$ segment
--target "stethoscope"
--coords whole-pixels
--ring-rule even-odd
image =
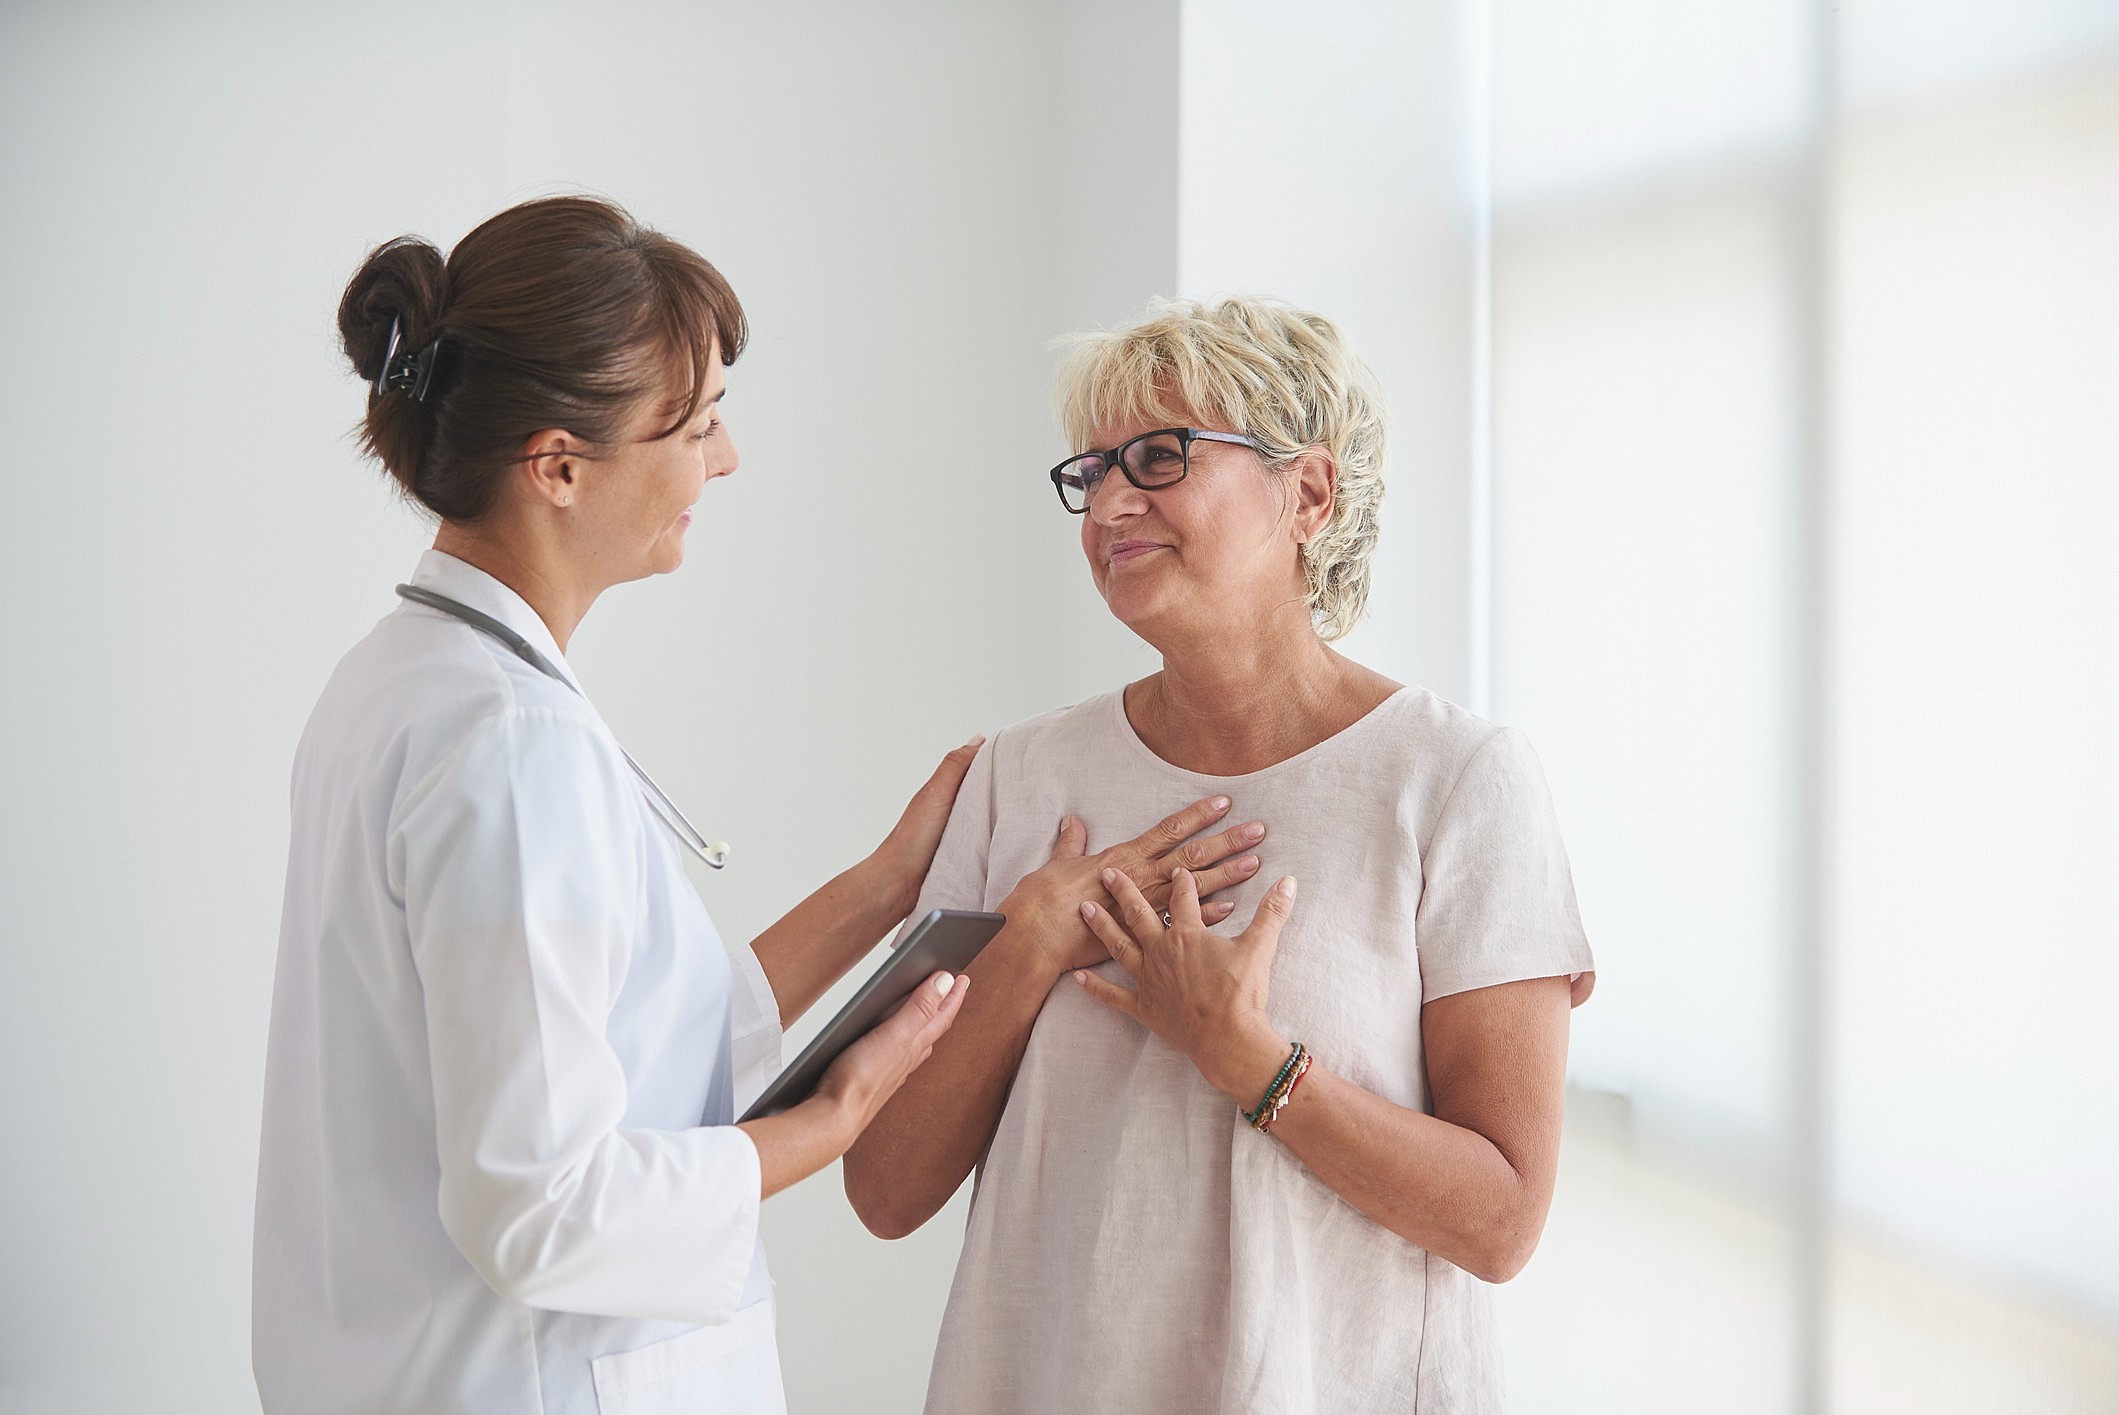
[[[580,689],[562,673],[530,642],[500,621],[456,600],[416,586],[403,584],[394,587],[398,596],[451,616],[497,640],[539,671],[580,695]],[[685,847],[712,869],[724,869],[731,847],[724,841],[708,842],[655,781],[621,746],[619,751],[636,778],[651,809]]]

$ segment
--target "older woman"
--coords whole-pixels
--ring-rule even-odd
[[[1594,981],[1564,852],[1540,770],[1523,736],[1356,664],[1329,648],[1363,613],[1381,489],[1385,421],[1372,378],[1326,319],[1255,300],[1163,305],[1133,329],[1084,341],[1063,368],[1057,401],[1076,454],[1052,473],[1110,611],[1162,655],[1160,673],[1005,730],[978,754],[958,800],[918,906],[1005,907],[1012,923],[970,970],[977,980],[954,1027],[846,1156],[845,1185],[865,1223],[887,1237],[915,1229],[979,1166],[980,1179],[932,1373],[929,1412],[1490,1410],[1501,1407],[1500,1365],[1484,1285],[1516,1274],[1538,1240],[1554,1184],[1569,1011]],[[1272,827],[1270,872],[1247,854],[1227,895],[1241,917],[1217,928],[1189,871],[1101,868],[1087,889],[1079,848],[1141,827],[1201,794]]]

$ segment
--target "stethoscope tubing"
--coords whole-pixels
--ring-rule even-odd
[[[451,598],[415,585],[397,584],[394,592],[403,599],[446,614],[495,639],[537,670],[581,696],[580,689],[528,640],[499,620]],[[670,797],[621,745],[619,750],[653,812],[687,849],[711,868],[721,871],[726,865],[730,847],[723,841],[708,842]]]

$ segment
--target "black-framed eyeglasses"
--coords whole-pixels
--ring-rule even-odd
[[[1049,474],[1065,508],[1076,515],[1086,512],[1098,489],[1114,465],[1131,485],[1143,491],[1163,489],[1182,481],[1189,469],[1190,444],[1202,440],[1245,446],[1261,452],[1265,449],[1249,436],[1191,428],[1166,428],[1143,433],[1112,450],[1084,452],[1055,466]]]

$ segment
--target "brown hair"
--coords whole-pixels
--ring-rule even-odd
[[[563,428],[593,444],[614,442],[644,398],[666,394],[674,416],[658,437],[676,433],[697,411],[714,353],[732,365],[748,338],[747,320],[731,288],[715,268],[690,248],[639,224],[616,205],[586,197],[557,197],[522,203],[494,215],[463,238],[445,261],[435,246],[417,237],[397,237],[372,251],[345,289],[337,317],[345,355],[371,389],[359,438],[409,497],[444,519],[474,523],[489,511],[526,438],[541,429]],[[395,320],[400,357],[433,346],[431,383],[421,400],[407,387],[374,393]]]

